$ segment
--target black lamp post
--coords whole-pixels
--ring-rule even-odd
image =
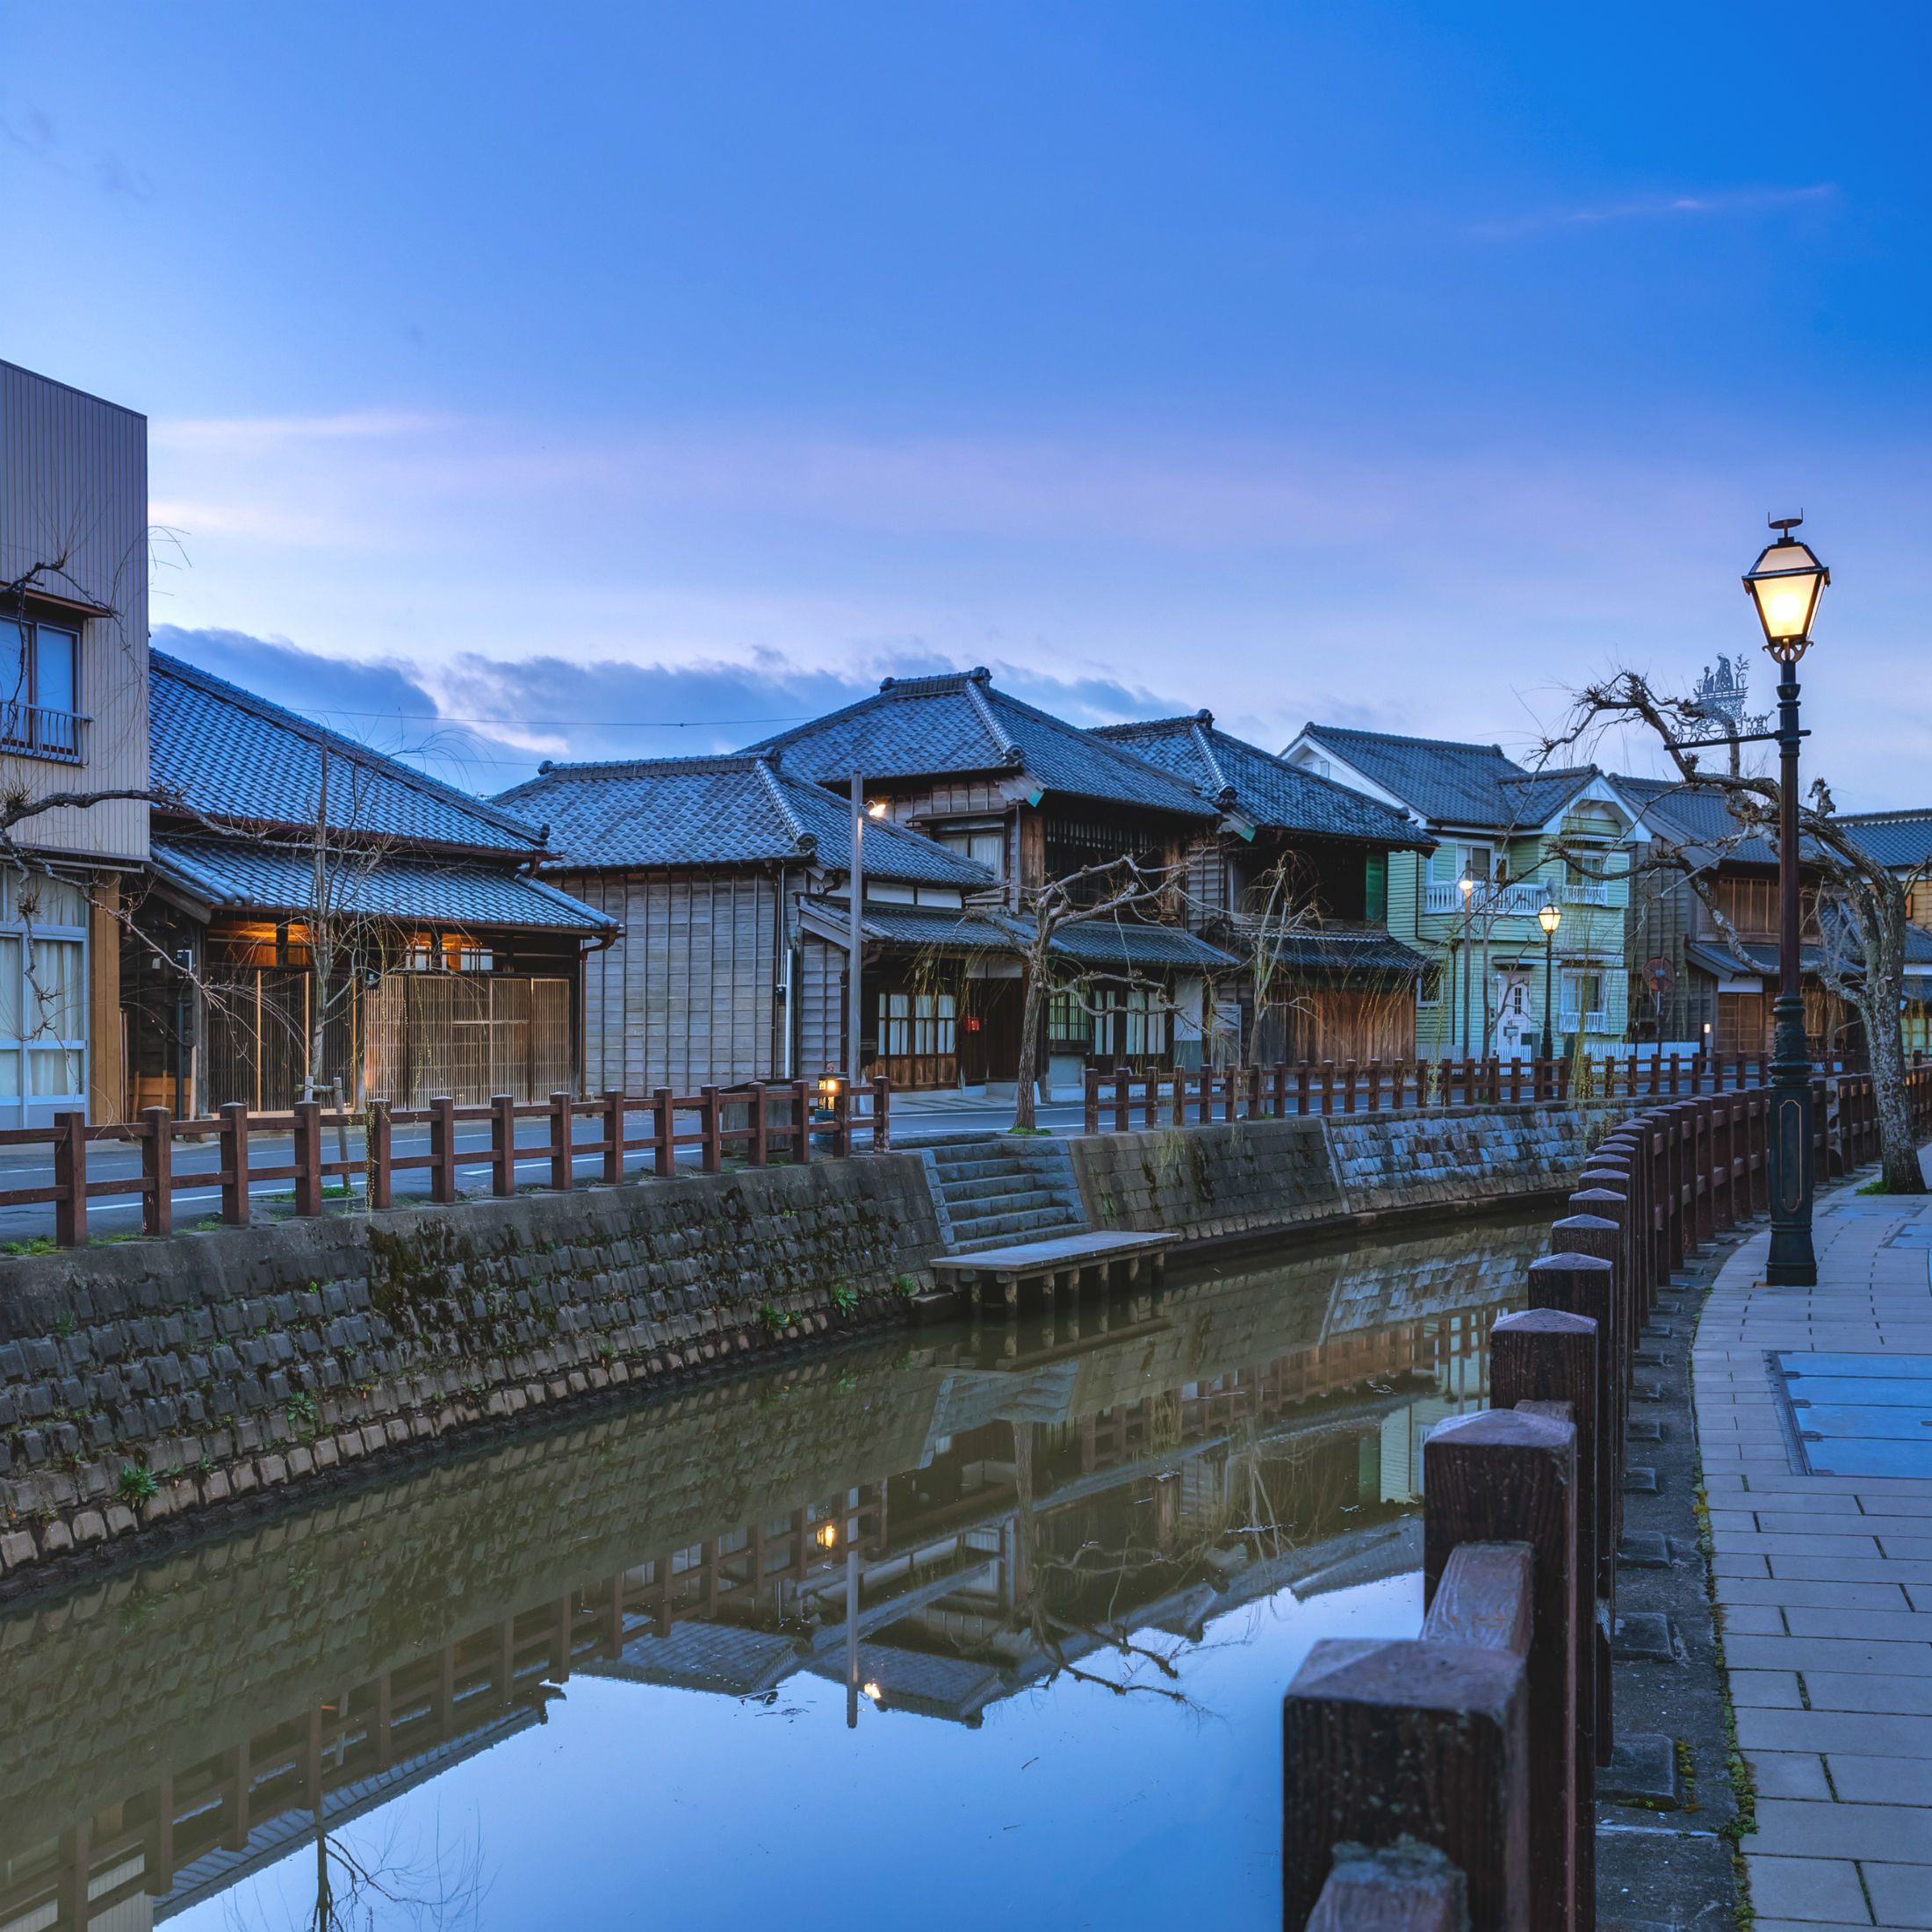
[[[1800,911],[1798,813],[1800,732],[1797,664],[1811,643],[1809,629],[1829,574],[1806,544],[1790,535],[1803,517],[1769,520],[1780,537],[1763,551],[1743,582],[1757,609],[1770,652],[1780,666],[1778,744],[1780,753],[1780,987],[1774,1006],[1775,1029],[1769,1140],[1772,1222],[1766,1280],[1771,1285],[1814,1286],[1818,1276],[1813,1236],[1813,1162],[1811,1070],[1800,984]]]
[[[1546,1062],[1554,1058],[1554,1044],[1550,1020],[1552,995],[1554,935],[1561,921],[1561,907],[1551,899],[1539,909],[1537,917],[1546,938],[1546,969],[1540,1049],[1540,1057]]]

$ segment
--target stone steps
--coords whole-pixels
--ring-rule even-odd
[[[1006,1136],[963,1135],[919,1143],[931,1156],[933,1173],[951,1225],[953,1250],[961,1251],[1024,1239],[1046,1238],[1083,1229],[1086,1224],[1072,1168],[1063,1143],[1056,1138],[1013,1140]]]

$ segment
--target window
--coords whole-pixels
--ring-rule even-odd
[[[998,877],[1004,876],[1005,867],[1006,837],[1003,829],[984,828],[946,833],[939,836],[937,842],[954,852],[985,866]]]
[[[1364,919],[1369,924],[1386,923],[1388,913],[1388,861],[1387,853],[1374,853],[1367,855],[1366,862]]]
[[[45,1121],[61,1108],[85,1107],[87,1090],[87,992],[86,949],[89,907],[83,889],[70,881],[35,878],[22,882],[11,876],[0,879],[0,1124],[17,1127]]]
[[[878,1055],[884,1059],[953,1055],[955,1050],[956,1001],[951,993],[882,992],[878,998]]]
[[[26,749],[52,758],[76,759],[79,755],[77,703],[78,633],[71,628],[33,620],[0,619],[0,742],[13,750]]]
[[[1599,971],[1566,970],[1561,975],[1561,1025],[1565,1031],[1600,1031],[1604,1023],[1604,976]]]
[[[1052,994],[1049,1013],[1049,1041],[1051,1047],[1085,1048],[1092,1038],[1093,1022],[1078,994],[1071,991],[1059,991]]]

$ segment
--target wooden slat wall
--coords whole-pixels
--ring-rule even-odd
[[[559,886],[623,923],[624,937],[586,961],[585,1059],[587,1092],[616,1088],[638,1094],[666,1085],[687,1093],[702,1085],[775,1078],[773,990],[776,981],[776,882],[757,872],[580,874],[559,877]]]
[[[32,797],[51,791],[146,788],[148,771],[147,656],[148,590],[146,419],[133,412],[0,362],[0,580],[10,580],[67,550],[66,580],[47,583],[49,591],[110,606],[116,616],[83,623],[78,703],[90,717],[82,766],[0,755],[0,787],[22,786]],[[140,860],[148,854],[148,811],[140,801],[114,801],[85,811],[51,812],[22,826],[23,842],[45,849]]]
[[[802,942],[797,992],[800,1009],[800,1056],[797,1070],[803,1078],[816,1078],[828,1063],[843,1068],[845,953],[808,933]]]

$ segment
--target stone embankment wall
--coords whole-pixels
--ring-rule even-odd
[[[941,1246],[922,1163],[913,1154],[557,1193],[205,1233],[0,1263],[0,1569],[5,1573],[148,1523],[404,1445],[636,1381],[664,1378],[782,1341],[890,1319],[905,1296],[931,1286],[923,1262]]]
[[[1456,1211],[1548,1190],[1580,1171],[1586,1151],[1633,1110],[1622,1102],[1566,1107],[1509,1105],[1401,1114],[1257,1120],[1074,1139],[1070,1144],[1088,1216],[1096,1227],[1136,1231],[1175,1231],[1190,1239],[1226,1238],[1414,1208]]]

